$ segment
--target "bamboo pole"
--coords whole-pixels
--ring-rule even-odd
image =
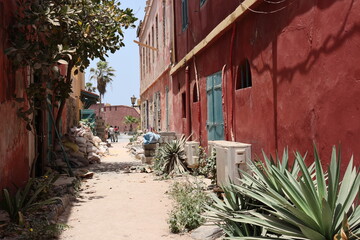
[[[148,45],[135,40],[133,40],[133,42],[141,46],[151,49],[151,50],[158,51],[158,49],[154,47]]]

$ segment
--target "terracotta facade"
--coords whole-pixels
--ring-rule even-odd
[[[55,130],[50,128],[51,119],[45,104],[42,110],[37,110],[29,117],[33,118],[34,126],[35,130],[30,131],[26,130],[26,124],[24,120],[17,115],[20,108],[27,109],[29,107],[25,92],[25,88],[35,80],[29,67],[25,67],[15,72],[12,68],[12,64],[4,53],[4,49],[8,48],[9,34],[9,29],[13,21],[13,16],[18,8],[15,0],[0,0],[0,116],[0,135],[2,139],[0,142],[0,190],[4,188],[14,189],[14,185],[20,187],[26,183],[30,176],[41,175],[48,160],[49,155],[48,151],[53,144],[52,137],[55,137]],[[65,133],[71,124],[66,118],[72,118],[72,113],[65,107],[62,115],[60,132]],[[85,88],[80,86],[84,82],[76,81],[73,86],[78,86],[73,89],[72,97],[77,100],[76,96],[80,96],[80,92],[76,89]],[[80,108],[82,105],[75,100],[73,105],[68,99],[68,107],[76,107]],[[67,66],[60,66],[61,74],[66,74]],[[51,91],[47,90],[48,97],[51,97]],[[19,103],[18,99],[24,99],[25,101]],[[58,110],[53,106],[54,114]]]
[[[33,160],[34,150],[31,144],[34,136],[26,130],[25,122],[17,116],[17,112],[20,107],[26,107],[28,102],[18,103],[15,98],[24,98],[24,89],[27,83],[27,76],[28,70],[26,69],[16,72],[12,71],[11,65],[8,59],[4,54],[4,50],[8,47],[7,43],[8,37],[8,28],[11,23],[11,19],[16,9],[15,1],[0,0],[0,117],[0,135],[2,139],[0,142],[0,189],[7,187],[12,187],[15,185],[22,186],[27,180],[29,176],[30,165]]]
[[[170,91],[170,73],[169,75],[170,66],[173,61],[173,49],[174,45],[172,28],[173,22],[173,5],[171,0],[165,0],[157,1],[153,0],[147,2],[145,10],[145,17],[139,26],[138,33],[139,41],[143,44],[139,46],[141,79],[140,84],[141,123],[142,130],[166,131],[170,129],[172,118],[171,114],[172,103]]]
[[[323,0],[314,2],[310,0],[298,1],[290,4],[286,1],[275,5],[260,1],[246,0],[241,3],[232,1],[226,4],[219,1],[186,1],[174,0],[174,26],[175,60],[170,71],[171,79],[169,84],[172,103],[170,129],[179,133],[192,134],[192,138],[206,146],[208,141],[208,115],[207,82],[209,77],[216,73],[221,74],[221,111],[223,116],[224,140],[251,143],[253,156],[262,156],[262,149],[267,153],[282,152],[285,147],[289,147],[289,153],[297,149],[303,154],[308,151],[311,157],[313,143],[317,144],[324,164],[330,161],[331,146],[342,144],[343,164],[347,163],[353,153],[355,162],[359,163],[360,151],[358,140],[360,136],[360,111],[359,107],[360,97],[359,73],[360,47],[359,27],[360,23],[360,4],[355,1],[344,2]],[[187,2],[186,16],[188,21],[184,26],[184,2]],[[247,73],[251,75],[251,84],[244,84]],[[241,12],[236,18],[232,17]]]

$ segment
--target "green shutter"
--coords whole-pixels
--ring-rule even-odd
[[[224,140],[224,125],[222,105],[222,85],[221,72],[219,72],[207,77],[207,103],[208,117],[207,124],[208,136],[208,140]]]

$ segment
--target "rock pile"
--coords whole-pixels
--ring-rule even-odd
[[[127,146],[131,154],[134,155],[137,159],[141,159],[142,163],[152,164],[153,163],[156,152],[157,149],[174,140],[177,139],[175,132],[161,132],[159,133],[160,137],[156,143],[146,144],[144,144],[144,139],[143,135],[141,135],[134,139]]]
[[[134,140],[127,145],[127,146],[131,154],[135,156],[137,159],[141,159],[142,163],[152,164],[155,155],[158,148],[165,145],[165,144],[177,139],[176,134],[175,132],[161,132],[159,133],[160,137],[156,143],[146,144],[144,144],[144,139],[143,135],[140,135],[133,139]]]
[[[102,155],[103,156],[109,153],[107,143],[101,141],[100,137],[94,136],[90,128],[84,125],[79,126],[81,127],[75,127],[71,128],[69,134],[65,134],[62,139],[62,144],[67,154],[69,160],[72,167],[84,167],[94,163],[100,163]],[[60,144],[57,144],[55,148],[55,154],[57,157],[55,161],[55,165],[62,167],[66,167],[66,163],[63,158],[62,150]]]
[[[144,136],[140,135],[136,137],[133,137],[132,141],[128,143],[126,147],[129,149],[130,153],[138,159],[141,159],[144,152],[142,145],[143,145],[143,137]]]

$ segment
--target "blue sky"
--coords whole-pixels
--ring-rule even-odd
[[[113,54],[110,53],[107,61],[111,67],[114,67],[116,76],[111,84],[107,86],[107,91],[102,102],[105,103],[109,103],[112,105],[131,105],[130,98],[133,94],[139,99],[140,83],[139,56],[139,50],[138,45],[133,42],[133,40],[137,40],[136,33],[137,28],[133,29],[128,29],[124,31],[124,40],[125,46],[115,53]],[[145,4],[146,0],[120,0],[121,4],[121,8],[132,8],[135,15],[138,19],[135,26],[138,26],[140,20],[143,20]],[[89,81],[90,76],[89,72],[90,68],[96,68],[96,64],[99,60],[97,59],[92,61],[89,67],[85,71],[85,82]],[[93,80],[93,85],[96,86],[96,84]]]

